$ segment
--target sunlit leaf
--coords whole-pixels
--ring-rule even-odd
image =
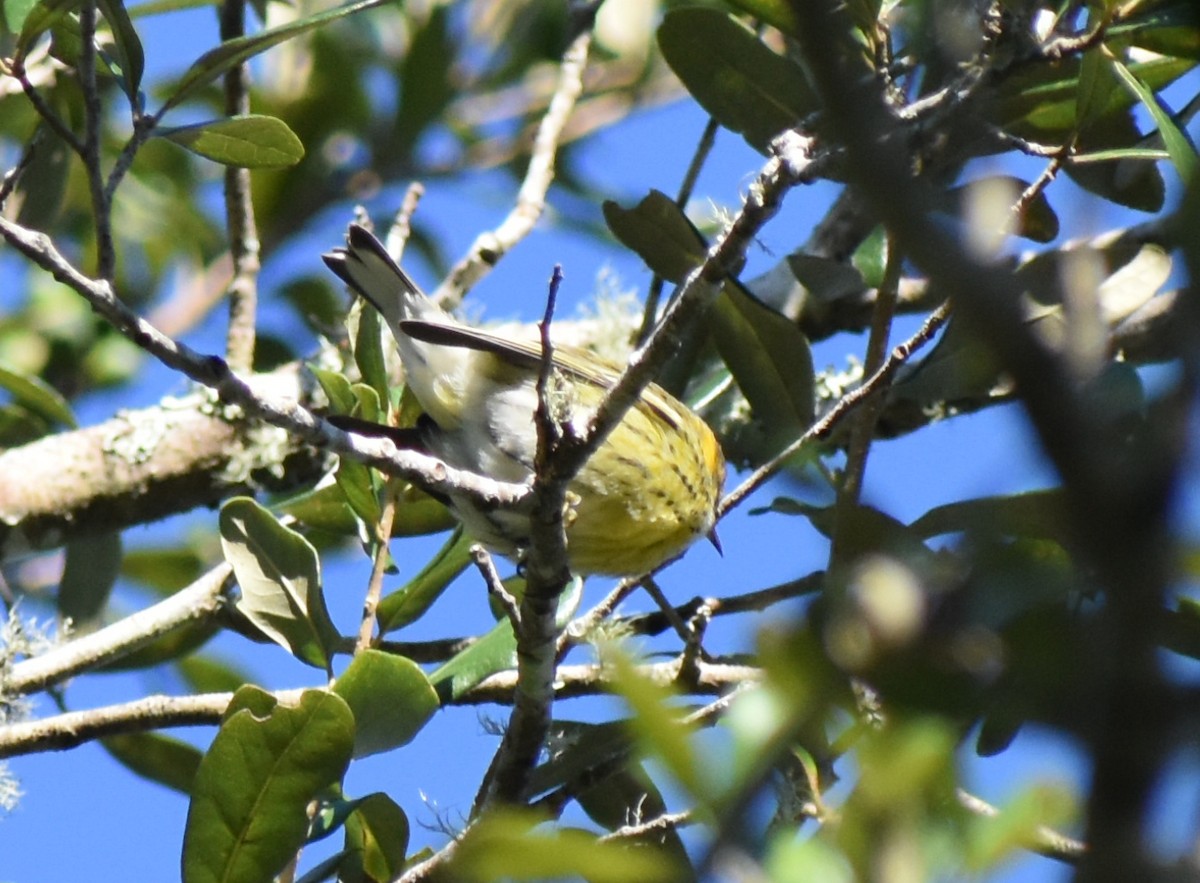
[[[398,747],[411,741],[439,707],[438,698],[423,671],[412,660],[375,650],[366,650],[356,655],[348,668],[336,681],[334,691],[346,701],[354,714],[355,724],[354,757],[361,757]]]
[[[319,790],[340,780],[351,757],[354,728],[353,714],[341,698],[324,690],[306,690],[295,705],[280,704],[257,688],[247,687],[240,690],[195,775],[184,838],[182,868],[184,883],[222,883],[269,881],[297,851],[308,827],[307,806]]]
[[[381,600],[377,610],[380,633],[384,634],[419,619],[450,584],[470,564],[471,558],[469,550],[474,541],[458,527],[439,551],[411,581],[402,588],[390,593]]]
[[[299,162],[304,157],[304,148],[298,137],[282,120],[271,116],[247,114],[180,127],[159,130],[156,134],[198,155],[224,165],[246,168],[282,168]]]
[[[257,627],[304,662],[325,669],[340,639],[327,611],[321,589],[319,563],[316,552],[306,539],[285,526],[249,497],[229,499],[222,508],[219,519],[222,548],[235,573],[241,592],[237,607]]]

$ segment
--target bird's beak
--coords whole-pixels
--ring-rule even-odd
[[[713,527],[706,535],[708,539],[717,551],[723,558],[723,549],[715,527]]]

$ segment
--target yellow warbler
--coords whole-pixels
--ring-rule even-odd
[[[408,384],[429,419],[419,425],[421,446],[450,465],[505,482],[522,483],[532,478],[537,442],[534,416],[537,405],[536,383],[543,356],[540,342],[503,336],[459,323],[425,295],[366,228],[352,224],[344,247],[323,256],[328,267],[383,314],[396,340]],[[576,574],[634,575],[648,571],[682,551],[698,537],[711,533],[726,469],[721,449],[709,427],[682,403],[652,383],[569,484],[565,517],[569,565]],[[566,417],[580,432],[622,369],[577,347],[555,346],[552,363],[562,388]],[[471,535],[493,551],[518,560],[529,542],[528,515],[482,506],[466,495],[451,494],[448,502]]]

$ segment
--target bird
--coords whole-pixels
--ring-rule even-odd
[[[503,482],[531,482],[537,448],[537,381],[544,359],[541,341],[505,335],[461,323],[427,296],[364,225],[350,225],[345,246],[322,255],[325,263],[347,286],[377,309],[394,335],[407,385],[425,413],[416,426],[417,445],[449,465]],[[655,384],[650,384],[568,484],[564,520],[569,568],[576,575],[632,576],[651,572],[706,535],[720,551],[715,529],[726,466],[721,447],[710,427],[687,406]],[[556,345],[551,352],[558,410],[580,434],[604,396],[623,372],[619,365],[580,348]],[[519,562],[529,545],[529,516],[526,512],[485,505],[467,493],[450,491],[446,501],[469,534],[491,551]]]

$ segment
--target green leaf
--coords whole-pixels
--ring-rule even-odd
[[[1143,104],[1153,119],[1164,142],[1165,147],[1178,174],[1185,185],[1192,180],[1197,164],[1197,152],[1187,135],[1161,106],[1155,94],[1118,59],[1109,54],[1108,60],[1114,72],[1126,89]]]
[[[347,881],[389,881],[397,878],[404,869],[410,831],[408,820],[401,807],[385,794],[376,793],[363,798],[345,824],[345,851],[348,859],[343,864],[341,879]]]
[[[201,56],[182,76],[174,92],[163,105],[160,114],[193,96],[199,89],[221,77],[224,73],[274,46],[335,20],[385,4],[388,0],[359,0],[359,1],[292,21],[280,26],[228,41]]]
[[[657,190],[652,190],[633,209],[625,209],[612,200],[603,202],[603,213],[609,228],[619,241],[639,255],[651,270],[665,279],[678,284],[693,270],[703,262],[707,249],[705,240],[670,197]]]
[[[943,505],[928,511],[908,527],[919,536],[925,539],[947,534],[972,531],[1066,541],[1066,524],[1064,495],[1060,489],[1048,489],[1011,495],[971,499]]]
[[[459,526],[454,531],[440,550],[411,581],[402,588],[382,598],[376,612],[381,635],[418,620],[450,584],[470,564],[471,558],[469,550],[474,541],[465,534]]]
[[[340,697],[325,690],[305,690],[296,705],[284,705],[254,686],[239,690],[217,734],[197,769],[186,825],[182,859],[183,883],[266,883],[294,856],[304,839],[308,824],[306,806],[323,789],[339,781],[350,761],[355,723],[350,709]]]
[[[317,380],[329,400],[333,410],[341,414],[351,414],[359,401],[353,390],[351,381],[342,374],[338,372],[309,365],[309,369]]]
[[[738,284],[729,281],[706,316],[712,337],[721,356],[753,410],[755,419],[766,428],[766,450],[778,450],[802,433],[812,421],[815,407],[815,379],[811,353],[806,339],[795,323],[759,301]]]
[[[250,682],[249,675],[234,665],[207,653],[195,653],[180,659],[174,664],[179,676],[193,693],[235,692]]]
[[[104,665],[100,670],[107,672],[125,671],[152,667],[161,663],[187,657],[200,647],[222,630],[221,623],[214,621],[200,621],[181,627],[126,655]],[[244,678],[238,685],[245,682]]]
[[[335,480],[352,512],[366,525],[374,526],[380,519],[382,508],[378,498],[377,475],[370,467],[350,457],[340,456],[335,474]],[[374,530],[370,530],[369,535],[374,536]]]
[[[328,669],[331,656],[339,641],[339,636],[330,619],[321,590],[319,563],[316,551],[305,538],[280,523],[276,518],[249,497],[230,499],[222,508],[219,518],[222,548],[236,575],[241,591],[237,607],[253,624],[301,660],[313,666]]]
[[[20,20],[20,31],[17,41],[15,55],[22,58],[38,38],[53,27],[79,5],[80,0],[42,0],[29,6],[19,0],[13,13],[9,12],[7,0],[5,6],[5,17],[11,21]]]
[[[537,828],[542,817],[528,810],[504,808],[489,813],[473,825],[460,842],[447,868],[448,878],[466,881],[489,881],[501,879],[529,880],[560,877],[583,878],[593,883],[619,883],[681,880],[680,871],[664,853],[649,848],[634,848],[614,842],[601,842],[594,833],[568,828]]]
[[[473,687],[492,674],[515,668],[516,664],[516,639],[509,621],[505,620],[499,622],[487,633],[432,672],[428,677],[442,704],[448,704],[459,698]]]
[[[190,794],[193,781],[202,758],[201,752],[193,746],[176,738],[156,733],[127,733],[101,739],[102,746],[124,766],[136,774],[184,794]]]
[[[95,628],[106,606],[120,570],[122,551],[121,535],[118,531],[75,540],[67,545],[64,569],[59,586],[57,604],[59,615],[72,621],[75,631],[86,632]]]
[[[115,61],[110,60],[110,66],[117,75],[126,94],[136,107],[141,105],[138,93],[144,71],[144,49],[122,0],[99,0],[99,7],[112,32],[116,55]]]
[[[55,389],[36,376],[22,374],[4,367],[0,365],[0,388],[8,391],[16,403],[50,423],[76,428],[77,424],[69,404]]]
[[[764,151],[773,137],[794,126],[819,108],[820,103],[801,67],[768,49],[746,26],[720,10],[691,6],[668,11],[658,31],[658,40],[664,58],[694,98],[723,126],[743,135],[752,146]]]
[[[516,641],[509,620],[501,620],[493,629],[430,674],[429,678],[444,705],[458,698],[489,675],[514,668],[516,664]],[[578,608],[583,594],[583,581],[576,576],[559,597],[556,613],[557,628],[564,628]]]
[[[38,4],[38,0],[5,0],[3,7],[4,19],[8,32],[19,34],[29,15]]]
[[[275,505],[275,510],[292,517],[307,528],[321,531],[336,536],[359,536],[359,523],[347,502],[343,489],[336,484],[326,484],[297,494]]]
[[[551,723],[550,742],[557,747],[549,758],[532,771],[523,797],[531,800],[551,790],[575,781],[592,771],[630,753],[632,741],[627,721],[617,720],[596,724],[576,721],[556,719]]]
[[[121,562],[121,577],[141,583],[153,589],[160,595],[170,594],[198,579],[206,570],[209,557],[197,548],[182,545],[174,547],[154,547],[127,550]]]
[[[1069,164],[1064,168],[1071,180],[1093,193],[1118,204],[1143,211],[1152,212],[1160,210],[1165,200],[1165,184],[1155,163],[1127,160],[1122,162]],[[1141,136],[1129,109],[1094,123],[1079,138],[1075,148],[1085,154],[1111,152],[1112,149],[1144,144],[1146,139]]]
[[[300,140],[284,121],[274,117],[255,114],[248,114],[204,122],[182,127],[160,129],[155,133],[195,154],[224,165],[245,168],[282,168],[294,165],[304,157],[304,147]]]
[[[358,654],[347,669],[337,680],[333,690],[346,701],[354,714],[356,728],[354,744],[354,757],[362,757],[390,750],[410,742],[439,707],[438,697],[422,669],[409,659],[375,650],[367,650]]]
[[[361,305],[357,311],[357,322],[352,334],[355,362],[363,379],[377,394],[379,407],[385,407],[390,399],[390,385],[385,359],[385,334],[391,339],[390,333],[383,328],[378,311],[372,308],[362,309]],[[380,420],[386,417],[385,413],[377,416],[363,414],[363,419]],[[356,304],[362,304],[362,299],[356,299]]]

